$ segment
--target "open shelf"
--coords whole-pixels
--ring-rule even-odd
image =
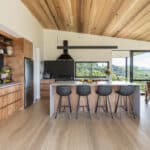
[[[0,41],[0,45],[1,44],[5,46],[13,46],[13,44],[9,44],[3,41]]]

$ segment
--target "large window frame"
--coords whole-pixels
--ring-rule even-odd
[[[121,58],[117,57],[113,57],[115,58],[112,58],[112,72],[118,76],[113,70],[113,64],[114,66],[113,61],[113,59],[122,59],[124,62],[124,66],[123,66],[125,70],[124,74],[125,75],[121,77],[124,77],[126,80],[129,79],[128,70],[129,72],[128,67],[128,57],[119,57]]]
[[[139,52],[140,53],[145,52],[149,52],[150,54],[150,50],[141,50],[143,51],[139,50],[133,50],[135,51],[131,51],[130,54],[130,80],[131,82],[142,81],[149,81],[150,79],[134,79],[134,53],[138,53]]]
[[[76,72],[77,72],[76,64],[79,63],[107,63],[107,69],[111,68],[110,67],[110,65],[109,61],[76,61],[75,64],[75,78],[86,78],[84,79],[89,78],[96,78],[94,79],[98,78],[96,79],[101,78],[106,78],[107,76],[108,75],[104,76],[91,76],[93,75],[87,76],[77,76]],[[92,72],[92,69],[91,70]]]

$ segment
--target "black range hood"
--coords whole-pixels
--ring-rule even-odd
[[[68,46],[68,41],[66,40],[63,41],[63,46],[57,46],[57,49],[63,49],[63,54],[58,57],[57,60],[73,60],[73,58],[69,55],[68,50],[69,49],[118,49],[118,46],[114,45],[108,45],[104,46],[106,45],[100,46]]]
[[[69,55],[68,50],[68,42],[69,41],[65,40],[63,42],[63,54],[62,54],[56,59],[59,60],[73,60],[73,58]]]

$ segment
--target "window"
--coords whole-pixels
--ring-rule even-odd
[[[125,57],[121,58],[112,58],[112,72],[113,72],[112,76],[112,80],[118,80],[120,81],[125,80],[129,80],[129,74],[128,76],[129,68],[129,64],[128,66],[129,62],[129,58],[128,57]]]
[[[132,52],[131,53],[131,65],[132,63],[131,68],[131,81],[145,81],[150,80],[150,51],[134,51]]]
[[[141,91],[142,93],[145,92],[145,82],[150,80],[150,59],[149,61],[150,55],[150,51],[132,51],[131,54],[131,68],[130,75],[131,79],[129,79],[133,82],[135,82],[139,84],[140,86]]]
[[[75,77],[78,78],[104,78],[106,77],[105,70],[109,68],[109,62],[75,62]]]

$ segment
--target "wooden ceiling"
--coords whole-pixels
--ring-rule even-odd
[[[45,28],[50,29],[54,29],[66,31],[70,31],[82,33],[86,33],[100,35],[123,38],[141,40],[146,41],[150,41],[150,0],[22,0],[23,2],[29,9],[42,25]]]

